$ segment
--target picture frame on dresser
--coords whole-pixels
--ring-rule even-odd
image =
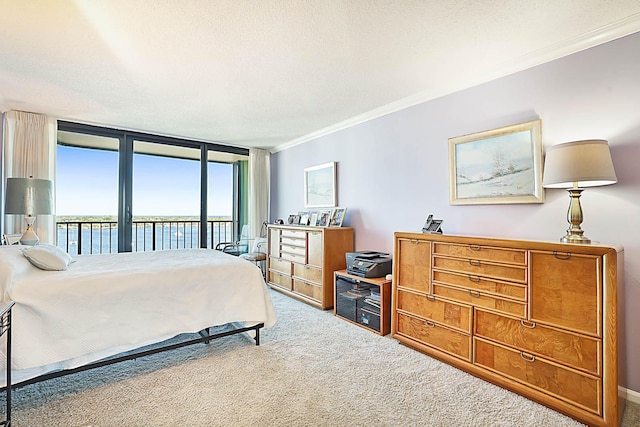
[[[317,224],[318,218],[318,212],[312,212],[310,217],[309,224],[309,225],[314,226],[318,225]]]
[[[337,202],[336,191],[336,162],[331,162],[309,167],[304,169],[304,208],[332,207],[336,206]]]
[[[321,227],[328,227],[330,224],[333,214],[333,209],[325,209],[323,210],[319,210],[318,214],[317,223],[314,225]]]
[[[298,224],[301,225],[309,225],[309,211],[299,211],[298,213],[299,219]]]
[[[542,158],[541,119],[457,137],[449,138],[450,205],[490,204],[511,204],[544,203],[544,190],[542,186]]]
[[[335,209],[334,209],[331,217],[330,226],[333,227],[341,227],[343,223],[344,219],[346,215],[347,208],[343,208],[339,207]]]

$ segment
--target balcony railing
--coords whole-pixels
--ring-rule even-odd
[[[155,220],[151,221],[133,221],[132,228],[132,251],[136,252],[174,249],[195,248],[200,248],[200,222],[196,220]],[[118,235],[117,222],[101,221],[66,221],[57,223],[57,245],[73,255],[87,254],[114,253],[118,252]],[[215,248],[218,243],[234,241],[233,225],[235,221],[229,220],[209,220],[207,224],[207,248]]]

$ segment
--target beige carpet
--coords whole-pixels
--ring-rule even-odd
[[[389,337],[381,337],[276,292],[272,292],[279,319],[276,326],[263,332],[261,346],[254,346],[246,336],[227,337],[206,345],[197,345],[21,388],[14,392],[13,427],[59,426],[406,426],[579,426],[575,421],[517,395],[480,380],[401,345]],[[623,425],[640,426],[640,405],[630,405]]]

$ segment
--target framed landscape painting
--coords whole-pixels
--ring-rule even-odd
[[[449,139],[450,205],[483,204],[544,203],[544,191],[542,187],[542,159],[541,120],[533,121]]]
[[[336,162],[331,162],[304,169],[304,198],[305,208],[322,207],[335,207],[337,202],[336,193]]]

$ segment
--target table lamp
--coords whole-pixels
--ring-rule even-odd
[[[584,187],[600,186],[614,184],[617,180],[608,144],[606,140],[582,140],[555,145],[548,148],[546,152],[543,181],[543,187],[548,188],[566,188],[570,197],[570,203],[567,215],[567,219],[570,225],[566,235],[561,238],[561,243],[591,244],[590,238],[585,237],[580,225],[584,219],[580,202],[580,197]]]
[[[7,178],[5,202],[5,214],[25,215],[25,220],[27,224],[27,229],[20,240],[21,244],[28,245],[34,245],[39,242],[39,238],[33,230],[33,225],[36,219],[36,215],[45,215],[53,213],[53,184],[51,180],[28,178]]]

